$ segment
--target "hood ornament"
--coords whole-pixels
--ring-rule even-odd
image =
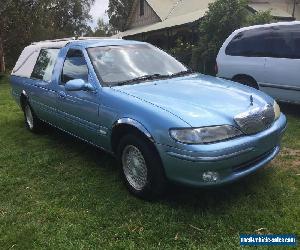
[[[250,106],[253,106],[254,100],[252,95],[250,95]]]

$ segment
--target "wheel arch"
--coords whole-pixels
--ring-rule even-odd
[[[247,79],[254,85],[251,87],[255,87],[253,88],[259,89],[259,85],[256,79],[253,77],[247,74],[239,74],[235,75],[232,79],[232,81],[239,82],[240,82],[239,79]]]
[[[254,82],[257,84],[257,82],[254,77],[251,76],[247,74],[237,74],[233,76],[232,79],[233,81],[237,79],[244,78],[252,79],[250,80]]]
[[[111,139],[111,147],[113,152],[116,153],[117,148],[119,142],[122,137],[123,136],[131,132],[137,133],[138,134],[146,139],[150,142],[154,143],[154,139],[153,137],[147,129],[139,122],[133,119],[129,118],[121,118],[115,122],[112,128]]]
[[[24,110],[25,104],[28,100],[28,96],[25,90],[23,90],[20,96],[20,105],[22,109],[23,110]]]

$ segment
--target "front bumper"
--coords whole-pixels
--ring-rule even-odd
[[[282,135],[286,128],[286,118],[282,113],[280,118],[268,129],[257,134],[249,136],[245,136],[231,140],[213,144],[187,146],[186,150],[159,144],[156,145],[161,157],[165,169],[166,177],[170,180],[186,185],[198,187],[219,185],[232,182],[256,171],[274,159],[280,150],[280,143]],[[217,173],[217,180],[208,180],[203,178],[203,175],[209,172]]]

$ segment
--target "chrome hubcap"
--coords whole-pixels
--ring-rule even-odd
[[[33,116],[30,108],[29,105],[26,105],[25,107],[25,111],[26,121],[30,129],[33,129]]]
[[[147,182],[147,169],[144,157],[138,148],[132,145],[127,145],[124,149],[122,155],[122,160],[123,170],[126,178],[129,183],[133,188],[137,190],[141,190],[146,186]]]

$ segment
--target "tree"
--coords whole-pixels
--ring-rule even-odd
[[[114,32],[111,26],[107,23],[106,24],[102,18],[99,18],[97,24],[97,26],[93,34],[93,36],[100,37],[106,37],[111,36],[115,33]]]
[[[244,26],[247,26],[257,24],[262,24],[271,22],[273,18],[269,12],[259,12],[254,14],[248,11],[247,7],[248,2],[245,0],[217,0],[210,4],[208,11],[205,16],[201,21],[199,26],[200,40],[193,52],[192,65],[195,67],[202,64],[211,68],[211,65],[215,63],[215,59],[219,50],[226,39],[233,31]],[[210,68],[207,72],[212,73]],[[207,71],[207,69],[202,69],[202,71]]]
[[[9,67],[13,66],[22,49],[27,45],[34,41],[38,41],[42,40],[73,36],[78,36],[84,34],[88,29],[88,22],[90,18],[89,12],[94,0],[1,0],[0,17],[0,57],[1,55],[1,46],[3,47],[3,51],[2,55],[6,54],[6,61]]]
[[[109,4],[107,13],[108,13],[110,25],[116,30],[120,31],[124,31],[126,28],[126,23],[129,16],[134,1],[132,0],[109,0]]]

